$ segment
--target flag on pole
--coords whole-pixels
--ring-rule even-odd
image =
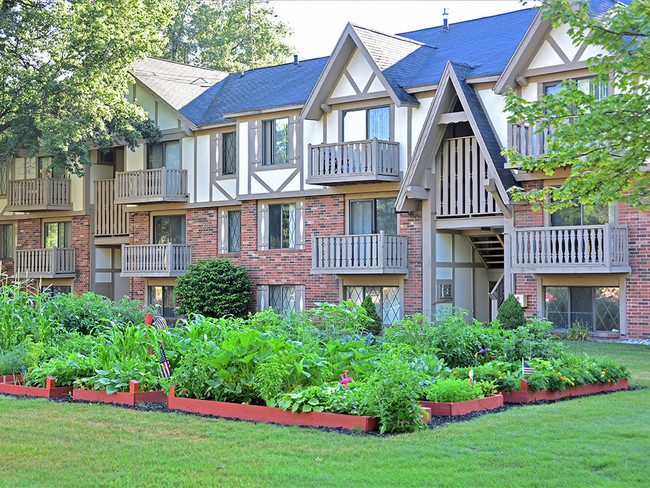
[[[170,365],[165,353],[163,346],[161,344],[160,351],[160,376],[163,378],[169,378],[171,375],[171,370]]]
[[[524,358],[522,358],[522,375],[531,374],[533,373],[533,369],[525,362]]]

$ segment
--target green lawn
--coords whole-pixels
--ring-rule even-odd
[[[650,475],[650,389],[584,398],[544,405],[522,407],[425,432],[381,438],[348,436],[306,429],[237,422],[158,412],[142,412],[102,405],[56,403],[38,399],[22,400],[0,395],[0,486],[21,487],[77,486],[208,487],[268,487],[447,486],[452,487],[619,486],[624,487],[647,486]],[[650,386],[650,347],[616,344],[593,344],[593,353],[619,359],[628,365],[633,375],[632,384]]]

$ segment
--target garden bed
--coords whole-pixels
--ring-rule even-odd
[[[172,386],[167,403],[168,409],[235,419],[291,425],[340,428],[353,430],[358,429],[365,432],[379,429],[378,418],[367,416],[360,416],[320,412],[294,412],[272,407],[232,403],[176,397],[174,388]],[[431,410],[425,409],[429,414]]]
[[[48,377],[46,381],[46,388],[38,387],[24,386],[19,384],[7,383],[0,383],[0,393],[4,393],[14,395],[23,395],[35,397],[50,398],[59,398],[67,396],[72,392],[72,386],[56,387],[55,384],[55,379],[52,377]]]
[[[16,374],[14,375],[4,375],[0,376],[0,384],[18,384],[22,383],[22,374]]]
[[[559,391],[548,390],[530,391],[527,380],[521,379],[521,391],[517,391],[503,392],[504,403],[528,403],[538,401],[542,401],[557,400],[562,398],[587,395],[596,393],[626,389],[629,387],[627,379],[620,379],[615,383],[594,383],[570,387]]]
[[[498,394],[489,397],[477,399],[458,402],[446,402],[442,403],[427,401],[420,401],[420,406],[431,409],[431,414],[435,416],[457,416],[479,411],[495,409],[503,406],[504,400],[503,395]]]
[[[115,404],[122,404],[132,406],[143,403],[163,403],[167,401],[167,396],[164,391],[139,392],[139,382],[135,381],[130,381],[130,392],[118,392],[109,394],[104,391],[77,389],[72,390],[73,400],[80,400],[92,402],[97,402]]]

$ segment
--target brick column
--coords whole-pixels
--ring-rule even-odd
[[[149,212],[133,212],[129,214],[130,235],[129,236],[129,244],[134,245],[150,244],[150,225]],[[145,282],[144,278],[129,278],[129,297],[133,300],[145,301]]]
[[[74,290],[75,294],[80,295],[90,291],[91,271],[90,263],[91,261],[91,233],[90,216],[73,217],[71,226],[72,232],[72,246],[75,250],[75,255],[76,277],[74,281]]]
[[[422,313],[423,310],[422,297],[423,292],[422,285],[423,274],[422,269],[422,211],[418,210],[413,213],[398,214],[398,233],[402,235],[408,236],[408,243],[407,258],[409,275],[404,284],[403,297],[404,295],[404,314]]]

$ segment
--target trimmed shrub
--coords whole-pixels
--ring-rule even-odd
[[[508,330],[513,330],[518,328],[518,327],[526,325],[526,318],[525,320],[523,309],[513,294],[510,294],[504,301],[498,309],[498,314],[497,319],[500,323],[503,329]]]
[[[209,259],[202,259],[191,265],[186,273],[180,276],[174,289],[178,305],[176,311],[185,315],[193,313],[215,318],[227,316],[241,317],[245,315],[252,298],[252,283],[247,275],[244,267],[233,263],[229,260],[224,258],[211,258]]]
[[[368,331],[375,335],[381,334],[382,330],[382,321],[377,312],[375,304],[374,304],[370,295],[367,295],[361,304],[361,306],[366,312],[369,318],[372,322],[367,325]]]

